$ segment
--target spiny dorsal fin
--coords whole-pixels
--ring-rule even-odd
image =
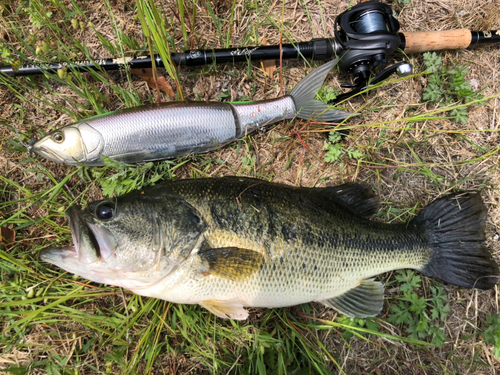
[[[243,320],[247,319],[248,315],[248,311],[244,309],[243,305],[237,300],[231,299],[233,300],[208,300],[200,302],[199,304],[215,315],[221,318],[226,319],[228,318],[236,320]]]
[[[366,218],[369,218],[378,212],[380,204],[378,197],[376,197],[371,189],[365,185],[357,183],[347,183],[341,185],[323,188],[314,188],[314,191],[319,194],[334,200],[338,204],[347,209],[356,215]]]
[[[335,309],[346,316],[354,318],[363,318],[376,316],[382,309],[384,300],[384,288],[382,283],[371,280],[362,280],[358,286],[339,296],[326,300],[318,301],[327,306]]]
[[[213,275],[235,281],[242,281],[256,272],[264,261],[264,255],[258,252],[251,250],[234,247],[229,247],[227,248],[219,248],[206,250],[199,253],[203,266],[202,272],[206,272]]]

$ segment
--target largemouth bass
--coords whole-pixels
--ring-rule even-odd
[[[411,268],[459,287],[489,289],[497,283],[498,267],[485,245],[484,226],[486,211],[479,194],[470,193],[454,194],[438,199],[425,208],[407,224],[388,224],[367,220],[378,208],[378,202],[368,188],[356,183],[324,188],[297,188],[249,178],[227,177],[215,179],[182,180],[148,188],[113,199],[107,199],[91,203],[84,209],[73,207],[67,213],[75,246],[42,250],[40,258],[90,280],[124,287],[138,294],[184,304],[199,304],[219,317],[245,320],[249,314],[243,307],[283,307],[314,301],[320,302],[348,316],[361,317],[375,316],[383,308],[384,292],[383,284],[372,279],[375,275],[396,269]]]
[[[296,117],[331,122],[343,120],[352,114],[334,109],[315,98],[329,72],[337,63],[339,59],[335,59],[318,68],[305,77],[292,91],[289,95],[276,99],[244,103],[202,102],[173,102],[141,106],[117,111],[83,120],[50,133],[32,145],[27,149],[53,161],[73,165],[99,166],[104,165],[103,155],[113,160],[128,163],[137,163],[207,152],[216,149],[267,125]]]

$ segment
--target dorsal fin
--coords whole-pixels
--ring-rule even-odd
[[[376,197],[371,189],[365,185],[357,183],[347,183],[341,185],[322,188],[313,188],[314,192],[333,200],[338,204],[352,212],[354,214],[365,218],[369,218],[378,212],[380,204],[378,197]]]

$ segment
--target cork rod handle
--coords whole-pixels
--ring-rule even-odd
[[[454,49],[461,49],[469,47],[471,45],[472,37],[471,31],[466,29],[460,29],[456,30],[439,31],[427,32],[404,32],[405,45],[404,50],[405,53],[416,53],[430,51]]]

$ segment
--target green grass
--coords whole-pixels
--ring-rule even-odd
[[[180,305],[136,295],[114,287],[92,283],[37,260],[40,249],[68,245],[72,239],[63,213],[70,206],[156,184],[164,180],[235,174],[273,180],[284,177],[295,182],[308,175],[307,184],[355,179],[366,181],[385,196],[377,221],[398,222],[410,219],[423,206],[417,198],[403,203],[389,196],[389,184],[397,186],[393,189],[411,190],[409,181],[420,180],[418,187],[433,197],[455,188],[495,188],[490,176],[497,173],[498,144],[484,142],[481,136],[494,135],[495,129],[441,128],[430,125],[436,121],[463,119],[464,110],[499,97],[494,94],[472,100],[444,100],[446,107],[419,105],[407,109],[402,117],[378,120],[368,115],[398,110],[394,101],[372,91],[366,102],[352,100],[371,121],[360,121],[362,125],[349,125],[351,136],[342,140],[332,135],[326,150],[316,132],[330,132],[331,128],[312,127],[299,133],[306,144],[319,144],[313,152],[331,163],[313,179],[307,174],[323,161],[304,151],[302,143],[292,134],[294,124],[279,128],[276,135],[247,137],[228,147],[224,154],[215,153],[177,160],[127,166],[109,161],[107,167],[91,169],[60,166],[29,156],[12,131],[2,130],[0,144],[6,160],[0,172],[0,225],[17,233],[14,243],[0,243],[0,348],[5,359],[0,368],[11,373],[84,374],[159,374],[163,373],[310,374],[349,373],[349,362],[365,352],[355,347],[367,347],[384,360],[366,356],[366,368],[373,373],[394,355],[398,364],[406,360],[401,351],[415,351],[423,360],[420,369],[463,372],[462,362],[472,369],[489,369],[483,358],[454,353],[448,331],[430,332],[423,323],[446,323],[445,308],[443,290],[437,285],[425,298],[414,274],[397,273],[387,287],[396,288],[379,318],[363,320],[341,317],[315,303],[282,309],[252,309],[249,321],[241,322],[218,319],[198,306]],[[105,1],[97,19],[91,2],[18,1],[12,6],[3,8],[3,27],[7,28],[12,43],[0,41],[1,65],[34,60],[46,62],[96,58],[98,53],[122,58],[138,50],[159,53],[166,62],[171,51],[190,48],[192,39],[202,47],[239,45],[233,35],[240,22],[236,14],[254,18],[242,33],[241,45],[260,44],[262,30],[269,30],[274,44],[282,34],[284,42],[297,42],[293,21],[284,19],[285,3],[278,4],[275,12],[267,11],[271,2],[172,2],[173,10],[150,0],[138,0],[135,4]],[[67,70],[37,78],[12,79],[0,76],[0,87],[14,107],[12,117],[0,112],[2,129],[17,127],[24,143],[67,120],[74,121],[119,108],[167,99],[156,92],[145,91],[128,69],[118,72],[90,72],[83,74]],[[178,100],[201,98],[192,88],[199,78],[213,74],[219,80],[228,79],[235,88],[240,86],[247,98],[263,98],[259,73],[248,64],[188,70],[167,63],[166,73],[177,90]],[[317,38],[327,31],[326,3],[303,4],[303,15]],[[463,346],[479,336],[499,351],[495,334],[499,316],[490,311],[485,323],[465,337],[455,338]],[[466,158],[437,158],[428,153],[429,148],[445,153],[449,143],[472,154]],[[404,85],[426,76],[419,74],[408,78],[391,80],[389,85]],[[255,146],[264,139],[273,147],[258,155]],[[449,351],[450,363],[440,360],[440,344]],[[321,5],[320,30],[314,29],[316,7]],[[463,82],[462,69],[452,73],[446,69],[439,79],[459,75]],[[292,68],[285,66],[282,73],[288,77]],[[461,301],[448,301],[451,307]],[[305,64],[293,63],[302,70]]]
[[[403,271],[397,271],[396,280],[400,285],[400,290],[404,295],[397,298],[397,303],[391,305],[388,321],[396,325],[404,326],[410,337],[416,339],[430,339],[430,342],[438,346],[443,346],[445,338],[444,329],[444,324],[447,316],[450,311],[450,307],[447,300],[447,296],[442,287],[438,285],[430,287],[430,294],[429,298],[422,297],[418,296],[416,289],[420,288],[421,281],[421,277],[417,275],[411,270]]]
[[[493,350],[494,357],[498,359],[500,358],[500,314],[489,313],[486,318],[484,322],[484,329],[482,334],[486,343],[493,345],[494,349]]]

